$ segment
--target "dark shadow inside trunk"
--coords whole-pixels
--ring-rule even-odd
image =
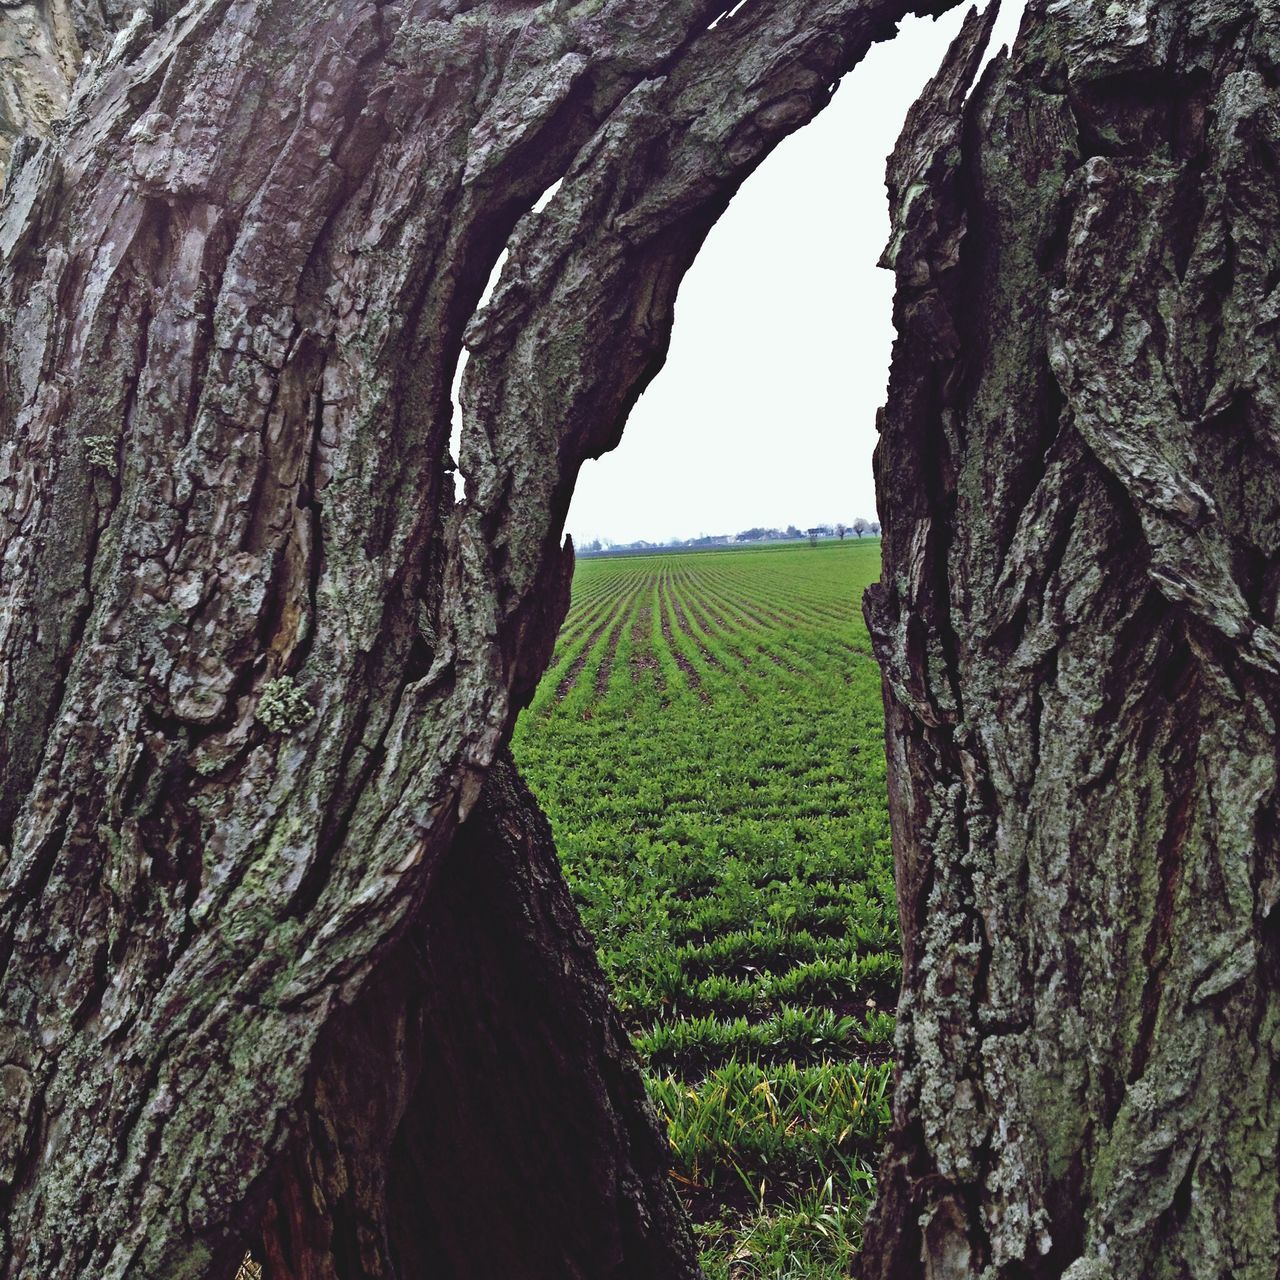
[[[548,824],[508,759],[492,771],[477,810],[460,832],[412,929],[382,963],[370,988],[342,1019],[313,1091],[314,1117],[265,1216],[264,1251],[270,1280],[355,1280],[386,1275],[444,1280],[645,1280],[696,1275],[687,1226],[667,1182],[665,1154],[626,1035],[610,1005],[608,990],[559,868]]]

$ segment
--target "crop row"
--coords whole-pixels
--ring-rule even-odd
[[[900,962],[886,814],[880,685],[860,611],[861,590],[878,574],[878,543],[590,560],[579,565],[571,607],[546,676],[515,731],[516,756],[552,821],[571,886],[647,1070],[654,1102],[672,1137],[672,1171],[703,1236],[708,1277],[764,1275],[781,1247],[793,1275],[842,1276],[854,1247],[887,1117],[886,1084]]]

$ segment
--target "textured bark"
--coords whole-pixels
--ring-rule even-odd
[[[15,2],[0,4],[0,179],[2,183],[16,138],[44,136],[66,112],[70,84],[74,79],[81,54],[74,23],[65,0],[48,4]]]
[[[0,182],[2,186],[15,144],[20,147],[17,165],[34,149],[31,143],[61,131],[73,86],[84,58],[100,49],[138,17],[138,21],[154,32],[179,8],[178,0],[0,0]]]
[[[260,1252],[271,1280],[361,1276],[631,1278],[690,1275],[688,1234],[679,1210],[666,1190],[667,1154],[643,1103],[644,1089],[595,957],[560,874],[550,830],[508,759],[494,765],[474,814],[443,861],[422,910],[355,1005],[338,1018],[304,1110],[306,1129],[270,1194]]]
[[[1031,2],[1017,46],[969,91],[985,30],[975,18],[912,116],[890,164],[899,336],[876,466],[885,535],[885,576],[866,609],[885,674],[895,846],[906,961],[894,1130],[860,1273],[867,1277],[1271,1280],[1280,1270],[1280,957],[1275,715],[1280,708],[1280,435],[1277,333],[1280,10],[1273,2]]]
[[[275,1275],[685,1276],[692,1263],[658,1167],[652,1121],[528,801],[504,782],[477,811],[487,774],[543,667],[564,609],[573,556],[559,536],[579,464],[615,444],[630,405],[663,361],[678,281],[733,190],[774,144],[825,105],[832,84],[913,5],[882,0],[759,0],[731,20],[707,0],[459,3],[455,0],[196,0],[184,8],[77,5],[75,42],[95,50],[56,128],[34,113],[19,128],[51,135],[11,170],[0,217],[0,1065],[0,1203],[5,1219],[0,1277],[225,1276],[263,1224]],[[461,452],[466,500],[454,503],[449,391],[467,324],[502,248],[511,250],[492,304],[469,325]],[[534,1238],[546,1220],[559,1225],[549,1253]]]

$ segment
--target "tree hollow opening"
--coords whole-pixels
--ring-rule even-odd
[[[669,1136],[672,1174],[699,1231],[708,1273],[791,1255],[817,1275],[840,1274],[859,1238],[889,1117],[894,1017],[901,971],[888,823],[881,682],[859,606],[863,589],[879,577],[878,530],[870,461],[890,357],[892,274],[873,267],[890,235],[881,168],[914,99],[941,62],[963,13],[937,21],[908,19],[896,40],[876,46],[821,115],[776,150],[734,197],[682,284],[667,363],[632,411],[621,446],[583,469],[567,521],[579,553],[572,604],[545,677],[514,731],[513,755],[551,821],[573,891],[646,1070],[650,1097]],[[1013,36],[1022,6],[1003,12],[988,57]]]

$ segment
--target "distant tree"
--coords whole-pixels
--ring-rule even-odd
[[[879,536],[881,533],[881,525],[879,521],[871,521],[869,525],[869,532],[874,536]]]
[[[787,526],[785,533],[786,538],[791,539],[798,539],[803,536],[798,528],[792,524]]]
[[[870,529],[870,524],[864,517],[858,517],[853,521],[852,528],[859,538],[863,537]]]
[[[841,541],[845,538],[847,531],[847,527],[842,523],[836,523],[835,530],[836,534]]]

